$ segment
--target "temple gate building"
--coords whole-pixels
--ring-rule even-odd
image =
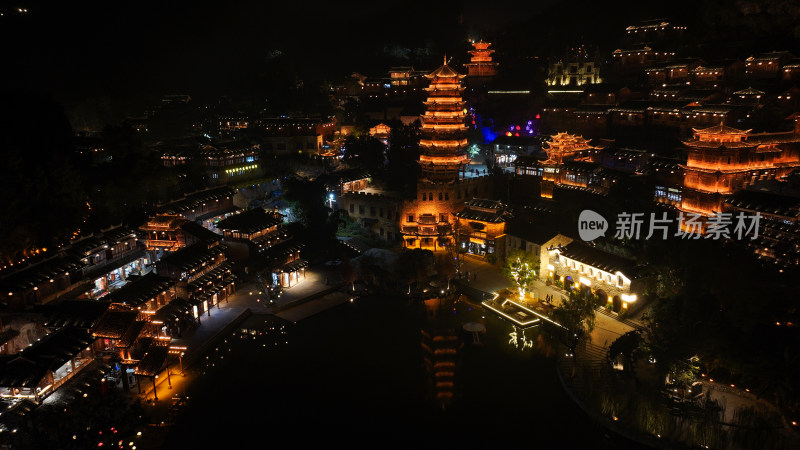
[[[588,179],[583,179],[577,175],[567,176],[563,171],[565,162],[578,161],[591,162],[600,151],[599,147],[592,146],[586,138],[566,133],[557,133],[543,150],[547,153],[548,158],[540,163],[541,171],[538,175],[542,177],[541,190],[541,196],[545,198],[552,198],[554,185],[571,185],[584,187],[588,186]]]

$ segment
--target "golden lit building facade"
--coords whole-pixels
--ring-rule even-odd
[[[505,249],[505,231],[507,214],[507,207],[498,201],[476,198],[467,202],[463,210],[456,214],[456,237],[461,248],[468,253],[481,256],[495,255]]]
[[[723,204],[726,197],[758,181],[780,179],[800,166],[800,154],[797,149],[800,138],[795,132],[761,133],[751,133],[751,130],[741,130],[721,124],[710,128],[695,129],[693,138],[684,142],[687,152],[687,163],[683,167],[685,171],[683,195],[680,207],[682,211],[709,216],[723,211]]]
[[[600,75],[598,62],[594,61],[559,60],[549,64],[546,82],[548,86],[581,86],[589,84],[598,84],[602,82]]]
[[[486,196],[489,188],[486,178],[461,179],[460,173],[469,162],[465,151],[467,146],[465,118],[466,114],[465,104],[461,96],[464,89],[460,83],[465,76],[448,67],[446,60],[444,65],[426,76],[431,81],[427,89],[428,97],[424,104],[427,110],[422,117],[419,164],[422,169],[415,199],[406,201],[399,219],[405,247],[437,249],[452,243],[453,215],[461,210],[464,202],[476,196]]]

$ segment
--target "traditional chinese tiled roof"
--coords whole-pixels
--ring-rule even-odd
[[[175,252],[171,253],[160,260],[158,265],[169,265],[187,272],[194,270],[217,259],[218,256],[225,253],[227,246],[223,245],[218,245],[208,248],[205,244],[197,243]]]
[[[134,374],[145,376],[154,376],[160,373],[164,366],[168,355],[169,347],[165,345],[151,345],[148,349],[146,353],[137,366]]]
[[[450,68],[446,63],[431,73],[424,76],[430,78],[438,77],[439,78],[463,78],[466,76],[461,74]]]
[[[104,238],[115,243],[122,241],[124,241],[137,235],[136,231],[126,226],[118,226],[118,227],[101,231]]]
[[[743,130],[724,125],[722,122],[718,125],[705,128],[693,128],[693,131],[697,134],[748,134],[751,130]]]
[[[90,255],[96,251],[94,250],[108,248],[109,242],[100,236],[89,236],[70,244],[70,250],[81,257]]]
[[[195,222],[186,222],[180,226],[181,229],[206,244],[222,241],[222,236],[209,230],[201,225]]]
[[[146,302],[151,300],[161,293],[169,289],[173,286],[174,282],[166,278],[162,278],[154,273],[150,273],[134,281],[130,282],[121,288],[112,292],[103,298],[107,300],[116,303],[124,303],[134,308]]]
[[[288,273],[297,271],[308,266],[308,262],[303,259],[299,259],[283,265],[282,267],[278,269],[278,273]]]
[[[642,169],[642,173],[649,174],[653,174],[660,170],[684,170],[681,166],[686,164],[686,160],[682,160],[662,157],[650,157]]]
[[[588,173],[597,170],[601,164],[587,161],[565,161],[562,165],[562,171],[581,172]]]
[[[745,190],[740,190],[725,200],[726,204],[732,207],[792,218],[796,218],[800,217],[800,198],[781,195],[768,192],[764,192]]]
[[[280,243],[269,248],[265,251],[264,256],[268,259],[274,260],[278,260],[287,256],[300,250],[304,247],[304,244],[298,242],[294,240],[289,240]]]
[[[486,209],[492,209],[496,210],[498,209],[502,209],[506,206],[502,202],[488,199],[475,198],[464,203],[469,207],[474,207]]]
[[[607,272],[613,273],[619,271],[627,277],[631,279],[638,278],[640,272],[639,268],[634,260],[600,250],[596,248],[574,240],[573,242],[559,248],[561,255],[568,258]]]
[[[599,115],[603,115],[607,114],[610,107],[607,105],[581,105],[571,113],[578,115],[584,114]]]
[[[278,229],[274,231],[258,237],[252,240],[252,243],[260,248],[269,247],[276,244],[289,239],[291,237],[289,233],[283,229]]]
[[[207,289],[214,286],[224,286],[236,280],[236,276],[232,274],[233,262],[227,261],[189,283],[189,290],[196,291],[200,289],[200,288]]]
[[[111,303],[106,301],[84,300],[65,300],[50,313],[45,320],[44,325],[46,327],[52,328],[71,327],[87,329],[94,328],[100,319],[110,307]]]
[[[643,46],[621,49],[617,49],[612,53],[628,53],[643,52],[652,51],[652,48],[646,45],[641,45]]]
[[[482,210],[479,210],[468,207],[463,210],[455,214],[455,216],[463,219],[491,223],[501,223],[505,222],[505,218],[502,213],[490,212]]]
[[[117,348],[130,348],[138,337],[142,331],[148,324],[147,322],[143,321],[137,321],[130,325],[122,336],[117,342],[115,346]]]
[[[0,280],[0,292],[14,292],[29,289],[40,284],[61,276],[80,270],[86,265],[76,258],[57,256],[32,266],[25,267],[15,272],[10,273]]]
[[[612,149],[607,152],[612,156],[620,158],[637,158],[647,156],[647,152],[643,150],[632,149],[626,148],[618,148],[616,149]]]
[[[769,52],[760,54],[756,56],[747,57],[747,61],[773,61],[778,60],[785,57],[791,58],[793,56],[789,52],[785,51],[777,51],[773,52]]]
[[[647,106],[645,105],[637,106],[631,105],[629,106],[621,106],[609,108],[609,112],[625,113],[632,114],[638,114],[646,112]]]
[[[190,315],[192,311],[192,303],[182,298],[177,298],[172,301],[158,310],[152,319],[155,321],[159,321],[166,323],[181,317]]]
[[[130,327],[134,325],[138,316],[138,311],[130,310],[109,310],[101,317],[93,331],[93,336],[110,339],[120,339]]]
[[[261,208],[256,208],[241,213],[223,220],[217,224],[217,229],[236,231],[244,233],[255,233],[281,224],[283,220],[281,216],[274,214],[269,214]]]
[[[183,217],[176,215],[165,215],[161,214],[149,218],[146,223],[140,226],[140,230],[148,231],[149,230],[161,231],[168,230],[175,230],[179,228],[181,224],[185,223],[188,220]]]
[[[16,355],[6,355],[0,359],[0,387],[22,387],[31,388],[36,386],[46,374],[48,370],[54,371],[92,344],[94,338],[86,331],[74,328],[63,328],[48,335]]]
[[[757,133],[747,134],[746,139],[742,141],[726,142],[693,140],[683,141],[685,145],[690,147],[705,148],[747,148],[756,147],[761,145],[778,144],[800,143],[800,136],[792,132],[779,132],[775,133]],[[767,151],[776,151],[771,149],[767,149]]]
[[[239,212],[241,209],[235,206],[230,206],[232,207],[225,208],[221,210],[217,210],[209,212],[200,216],[197,216],[195,219],[198,223],[208,219],[228,214],[235,213]]]
[[[732,108],[724,106],[712,105],[705,106],[693,109],[686,114],[696,115],[697,114],[719,114],[724,115],[730,113],[732,110]]]
[[[348,182],[368,178],[371,176],[369,172],[363,169],[359,168],[355,168],[353,169],[348,169],[334,172],[331,176],[338,178],[339,181],[344,182]]]
[[[223,157],[229,155],[241,154],[248,151],[257,151],[259,146],[245,141],[227,141],[225,142],[219,142],[209,145],[204,146],[199,153],[200,157],[207,158],[214,158]]]
[[[213,188],[188,194],[183,198],[167,204],[158,207],[157,213],[164,214],[177,215],[192,211],[206,203],[213,202],[233,196],[237,193],[228,187],[224,187]]]
[[[751,87],[748,87],[748,88],[741,90],[733,92],[733,95],[764,95],[765,93],[766,92],[755,89]]]

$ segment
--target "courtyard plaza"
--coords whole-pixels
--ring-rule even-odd
[[[486,299],[492,298],[495,292],[512,287],[511,281],[503,275],[498,267],[487,262],[482,258],[470,255],[464,255],[462,261],[462,274],[470,273],[468,286],[484,293]],[[603,314],[598,311],[596,318],[596,324],[591,336],[591,342],[606,349],[615,340],[623,334],[634,329],[630,320],[624,323],[609,315]],[[535,303],[542,301],[549,295],[552,299],[551,305],[557,306],[563,297],[568,296],[567,292],[552,285],[548,285],[542,281],[535,280],[526,295],[528,302]]]
[[[314,302],[302,302],[307,298],[334,288],[325,284],[330,275],[326,269],[310,268],[306,270],[305,278],[297,285],[284,289],[281,295],[270,303],[266,296],[256,283],[250,282],[238,286],[236,292],[227,299],[222,301],[208,312],[200,317],[200,327],[185,332],[178,338],[171,340],[170,346],[187,348],[182,359],[184,369],[199,359],[219,337],[226,334],[240,322],[251,314],[271,314],[279,309],[289,313],[296,308],[304,308],[305,316],[311,315],[307,310]],[[153,403],[163,408],[170,406],[174,392],[180,392],[184,381],[181,376],[181,361],[176,357],[156,380],[156,393],[159,401]],[[153,399],[153,386],[149,380],[142,379],[142,398]],[[320,297],[325,308],[333,306]],[[167,369],[172,374],[168,380]],[[292,303],[303,303],[297,306]]]

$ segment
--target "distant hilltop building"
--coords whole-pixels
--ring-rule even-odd
[[[632,75],[638,73],[643,69],[659,64],[672,62],[675,58],[676,52],[686,27],[673,25],[667,19],[655,19],[641,22],[626,28],[622,41],[622,46],[612,52],[612,60],[615,72],[619,75]]]
[[[473,44],[473,49],[468,52],[472,55],[470,63],[465,64],[468,71],[467,77],[491,77],[496,75],[498,63],[492,60],[492,54],[496,50],[490,49],[491,43],[481,41],[471,43]]]
[[[784,66],[790,65],[794,58],[792,54],[786,51],[774,51],[751,56],[745,60],[745,73],[753,78],[762,79],[778,79]]]
[[[548,67],[548,76],[546,80],[547,85],[555,87],[560,86],[581,86],[589,84],[597,84],[603,81],[600,75],[600,66],[601,60],[596,56],[590,57],[582,46],[576,50],[574,49],[562,57],[551,62]]]
[[[186,94],[167,94],[162,97],[161,101],[165,104],[186,104],[191,101],[191,97]]]
[[[666,19],[653,19],[643,21],[638,24],[629,26],[625,30],[626,32],[623,38],[624,44],[659,44],[676,40],[682,37],[686,27],[673,25]]]

